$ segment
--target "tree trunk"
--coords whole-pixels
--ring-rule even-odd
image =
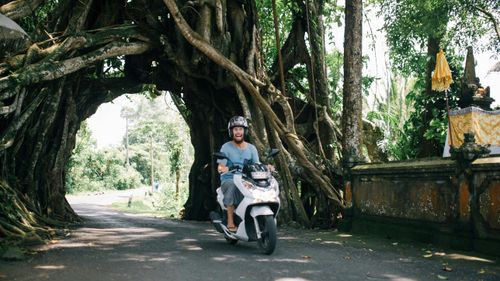
[[[3,103],[11,104],[15,101],[15,110],[4,115],[0,123],[0,153],[2,157],[2,178],[5,190],[11,189],[16,196],[13,200],[16,208],[9,210],[17,214],[20,223],[30,218],[31,226],[36,228],[40,225],[55,225],[59,221],[67,222],[79,219],[65,199],[65,183],[68,160],[74,147],[76,134],[81,122],[95,112],[100,103],[107,102],[124,93],[123,87],[130,91],[129,82],[122,79],[106,79],[95,78],[89,81],[87,77],[92,77],[92,67],[102,60],[119,55],[142,53],[150,48],[146,42],[132,42],[138,35],[137,30],[111,27],[112,31],[82,32],[77,35],[71,34],[63,38],[54,38],[49,45],[43,43],[34,45],[23,54],[10,58],[0,65],[0,98]],[[80,31],[87,24],[88,15],[88,5],[86,11],[72,16],[79,18],[79,25],[74,26],[74,31]],[[1,8],[12,7],[7,4],[30,5],[25,1],[7,3]],[[1,212],[0,221],[5,224],[7,213]],[[25,232],[28,238],[29,228],[23,228],[20,233]],[[37,0],[31,8],[35,8],[41,3]],[[58,17],[63,20],[67,13]],[[80,7],[80,1],[73,6]],[[139,84],[135,81],[132,88]],[[119,85],[113,84],[119,80]],[[123,38],[113,42],[119,37]],[[80,49],[85,51],[75,52]]]
[[[176,169],[175,174],[175,193],[176,201],[179,197],[180,189],[180,169]]]
[[[435,104],[432,100],[432,96],[436,94],[432,90],[432,73],[434,70],[436,63],[436,55],[439,51],[440,39],[430,36],[429,37],[427,43],[427,57],[428,57],[425,76],[425,109],[422,114],[422,122],[423,126],[418,130],[417,137],[419,145],[418,150],[417,157],[421,158],[422,157],[439,156],[441,152],[439,142],[434,139],[429,140],[424,137],[425,133],[429,128],[429,123],[433,118],[432,109],[435,108]]]
[[[219,184],[218,179],[218,174],[214,173],[215,169],[215,160],[212,155],[214,151],[218,151],[227,137],[226,125],[223,119],[222,112],[219,112],[219,108],[213,106],[215,100],[210,100],[209,96],[213,98],[215,90],[206,87],[204,91],[196,91],[188,93],[184,98],[190,113],[188,121],[190,131],[191,141],[195,151],[194,161],[189,174],[189,196],[187,201],[184,205],[185,209],[184,218],[190,220],[207,220],[209,212],[216,209],[216,186]],[[212,141],[207,141],[207,136],[213,136]],[[205,102],[200,103],[200,99],[204,100]],[[200,97],[200,93],[206,97]],[[233,104],[234,106],[234,98],[232,98]],[[227,106],[232,103],[227,102]],[[218,116],[220,118],[213,118]]]
[[[315,108],[315,120],[316,118],[315,128],[318,138],[318,153],[331,161],[335,161],[335,155],[334,144],[337,140],[334,128],[329,120],[333,119],[333,114],[330,99],[330,91],[329,91],[325,57],[325,30],[323,20],[324,0],[314,1],[308,0],[305,1],[308,24],[308,37],[311,49],[310,54],[311,58],[310,60],[311,64],[308,68],[312,95],[317,106]]]
[[[361,160],[362,112],[362,16],[362,0],[354,0],[352,1],[346,1],[345,14],[344,63],[343,109],[342,116],[342,151],[344,166],[348,167]]]

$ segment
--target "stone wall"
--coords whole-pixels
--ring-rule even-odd
[[[417,161],[394,162],[382,164],[368,164],[355,166],[351,171],[351,183],[346,185],[345,194],[347,206],[343,228],[356,232],[370,232],[400,239],[406,238],[442,244],[452,247],[469,250],[473,249],[500,256],[500,157],[490,157],[476,160],[468,168],[459,168],[454,160],[444,159],[429,159]]]

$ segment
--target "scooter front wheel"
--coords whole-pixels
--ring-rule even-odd
[[[274,216],[270,215],[264,216],[258,216],[257,218],[261,232],[261,236],[258,240],[258,245],[262,253],[269,255],[273,253],[275,249],[277,241],[277,229],[275,221]]]

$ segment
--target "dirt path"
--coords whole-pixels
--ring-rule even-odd
[[[255,243],[240,243],[234,246],[226,244],[225,240],[206,222],[190,222],[160,219],[114,211],[104,205],[116,200],[128,200],[129,194],[118,193],[93,196],[69,198],[73,206],[86,221],[73,229],[69,238],[48,244],[44,251],[30,257],[24,261],[12,262],[0,261],[0,280],[48,280],[55,281],[104,280],[251,280],[300,281],[315,280],[500,280],[499,262],[491,258],[484,258],[472,253],[463,253],[434,249],[427,245],[401,243],[383,239],[340,234],[330,231],[311,231],[281,228],[277,249],[273,255],[267,256],[259,254]]]

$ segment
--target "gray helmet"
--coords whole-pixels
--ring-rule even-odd
[[[233,136],[233,134],[232,129],[235,127],[243,127],[244,129],[244,135],[246,139],[248,132],[248,123],[246,119],[242,116],[234,116],[229,120],[228,125],[228,130],[229,136],[232,140]]]

